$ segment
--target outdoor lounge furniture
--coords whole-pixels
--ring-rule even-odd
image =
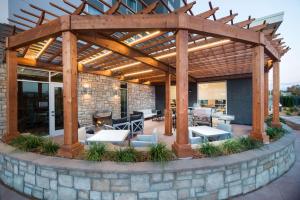
[[[152,131],[154,132],[150,135],[138,135],[135,140],[132,140],[131,142],[131,146],[136,147],[146,147],[157,144],[158,142],[157,128],[156,128]]]
[[[232,126],[229,124],[223,123],[221,123],[217,125],[216,128],[222,130],[226,131],[230,133],[232,133]]]
[[[118,144],[124,143],[129,133],[129,130],[101,130],[92,136],[87,138],[87,141],[88,143],[99,142],[119,143]]]
[[[224,122],[225,123],[230,124],[231,121],[235,120],[235,116],[233,115],[228,115],[222,114],[224,115],[220,115],[218,118],[219,120],[223,120]]]
[[[212,126],[212,109],[210,108],[205,108],[199,107],[194,109],[192,114],[193,116],[193,126],[202,126],[200,125]]]
[[[129,130],[130,128],[130,124],[127,118],[128,117],[123,117],[125,118],[116,119],[112,119],[112,127],[117,130]]]
[[[193,127],[189,127],[189,131],[190,130],[196,135],[203,137],[203,142],[211,141],[215,141],[224,140],[232,137],[230,132],[218,129],[207,126],[195,126]]]
[[[151,119],[154,121],[159,121],[163,120],[163,115],[161,110],[157,110],[156,113],[156,115]]]
[[[87,127],[82,127],[78,129],[78,141],[83,144],[86,144],[87,139],[95,135],[96,134],[91,134],[87,133],[86,128]]]
[[[142,115],[140,114],[132,114],[129,119],[130,125],[131,134],[139,133],[143,134],[144,128],[144,119]]]
[[[141,110],[137,110],[137,112],[139,112],[143,113],[143,115],[144,119],[153,118],[156,114],[156,112],[153,112],[152,109],[145,109]]]
[[[192,129],[189,128],[189,140],[190,144],[199,144],[203,142],[203,137],[199,136],[197,136],[193,133]]]

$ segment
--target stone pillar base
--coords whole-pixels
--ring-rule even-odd
[[[69,145],[65,145],[61,146],[58,152],[58,155],[62,157],[70,158],[74,158],[74,157],[79,155],[84,149],[84,146],[83,145],[79,143],[74,143],[76,144]]]
[[[172,146],[172,150],[175,152],[176,156],[180,158],[184,158],[193,157],[194,152],[193,149],[192,149],[190,144],[179,144],[176,142],[174,142]]]
[[[2,138],[3,142],[8,143],[12,141],[13,139],[17,138],[20,134],[18,131],[17,133],[11,134],[12,133],[8,134],[10,133],[5,133]]]
[[[282,126],[280,122],[273,122],[272,120],[271,126],[274,128],[281,128]]]
[[[257,140],[261,141],[265,144],[269,144],[269,136],[265,133],[267,132],[259,132],[251,131],[250,137],[251,137]]]

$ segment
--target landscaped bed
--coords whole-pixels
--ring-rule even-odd
[[[103,161],[130,162],[144,162],[148,161],[165,163],[165,162],[177,159],[174,153],[163,143],[159,143],[148,148],[149,149],[138,150],[130,146],[128,147],[121,147],[116,150],[112,150],[104,143],[95,143],[90,145],[88,149],[83,152],[74,159],[78,159],[102,162]],[[263,143],[247,136],[242,137],[229,139],[221,141],[204,143],[200,145],[195,149],[193,158],[212,157],[228,155],[263,147]],[[27,135],[21,135],[10,143],[13,146],[23,151],[33,152],[52,156],[56,156],[59,149],[59,145],[55,143],[50,139],[29,134]],[[271,122],[272,116],[269,116],[266,121],[267,129],[266,127],[266,132],[269,137],[271,142],[279,139],[287,133],[287,130],[280,128],[271,128]],[[283,123],[286,121],[282,120],[280,121]]]

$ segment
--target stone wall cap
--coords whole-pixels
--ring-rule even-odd
[[[194,170],[215,168],[227,166],[264,157],[279,151],[293,143],[294,143],[296,137],[294,133],[291,133],[286,135],[282,138],[270,144],[266,145],[259,149],[251,150],[236,154],[211,158],[206,158],[186,160],[177,160],[168,162],[164,164],[150,162],[128,163],[120,163],[108,161],[98,162],[63,158],[59,157],[53,157],[27,152],[21,152],[10,146],[1,142],[0,145],[0,153],[11,158],[29,162],[47,168],[65,169],[101,173],[137,173],[135,174],[147,173],[168,172]]]

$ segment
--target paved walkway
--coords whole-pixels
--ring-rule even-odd
[[[234,200],[266,200],[270,199],[275,200],[300,200],[300,131],[297,131],[296,147],[295,149],[297,157],[296,156],[296,161],[294,165],[288,172],[278,179],[274,181],[268,185],[258,190],[243,196],[236,197]],[[17,193],[4,186],[0,182],[0,200],[29,200],[28,198],[24,197]]]

